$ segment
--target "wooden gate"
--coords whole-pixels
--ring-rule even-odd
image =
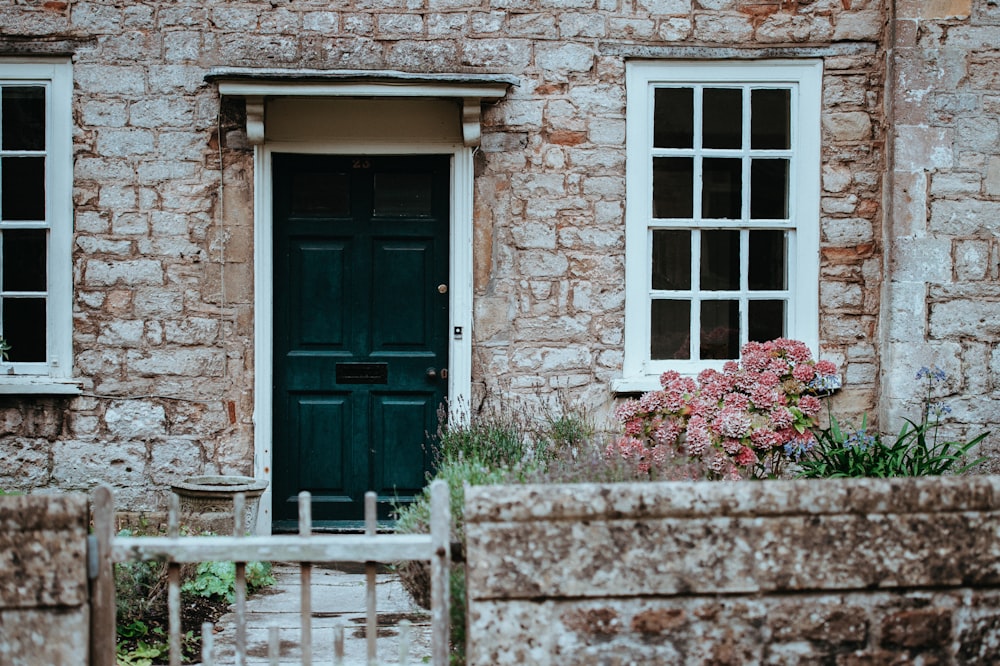
[[[180,573],[181,564],[211,561],[236,561],[235,615],[236,619],[236,665],[246,664],[246,562],[275,561],[299,563],[301,575],[301,641],[303,666],[312,665],[312,610],[310,585],[313,564],[336,562],[364,563],[366,572],[366,630],[368,666],[377,664],[376,648],[377,626],[375,578],[377,564],[416,560],[428,560],[431,571],[431,635],[432,663],[436,666],[448,665],[449,612],[450,524],[449,494],[447,484],[439,479],[431,484],[431,531],[430,535],[376,534],[376,493],[370,492],[365,495],[365,535],[340,535],[312,534],[311,503],[308,492],[299,495],[299,535],[245,536],[244,497],[236,496],[234,536],[179,536],[178,499],[172,495],[167,537],[122,537],[114,535],[114,508],[110,489],[103,487],[96,489],[92,500],[94,524],[89,560],[91,583],[91,666],[112,666],[115,662],[116,618],[113,564],[118,562],[163,561],[168,565],[168,591],[170,666],[181,664]],[[202,627],[202,666],[213,666],[211,623]],[[343,641],[335,643],[337,664],[343,660]],[[270,641],[272,663],[277,663],[273,634]]]

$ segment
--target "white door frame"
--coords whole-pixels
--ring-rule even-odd
[[[473,264],[473,149],[460,143],[440,143],[428,142],[354,143],[340,141],[333,143],[267,142],[254,147],[254,477],[269,481],[268,488],[261,497],[257,525],[258,534],[270,534],[272,522],[273,426],[273,284],[272,153],[289,153],[345,155],[376,154],[402,155],[446,154],[451,156],[450,190],[449,343],[449,369],[447,390],[452,418],[465,418],[470,403],[472,362]]]

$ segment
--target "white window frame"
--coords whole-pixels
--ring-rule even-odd
[[[627,142],[626,182],[626,291],[623,375],[612,387],[618,392],[646,391],[659,388],[658,377],[668,369],[692,376],[707,368],[721,368],[725,361],[657,360],[650,359],[650,327],[652,228],[659,228],[652,217],[653,89],[662,85],[729,84],[736,85],[771,84],[791,87],[791,162],[789,170],[789,222],[765,227],[788,229],[787,249],[789,290],[786,336],[803,341],[814,351],[818,352],[819,308],[820,122],[823,61],[809,60],[697,61],[631,61],[626,64],[627,107],[626,120]],[[747,228],[736,221],[734,228]]]
[[[48,233],[46,311],[47,321],[46,361],[33,363],[0,361],[0,394],[20,393],[71,394],[79,392],[79,386],[68,381],[72,374],[72,253],[73,231],[72,186],[72,66],[69,58],[1,58],[0,63],[0,83],[32,84],[46,87],[46,175],[45,192],[46,220],[42,223],[14,223],[4,228],[46,228]]]

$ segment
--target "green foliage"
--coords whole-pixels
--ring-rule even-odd
[[[942,417],[951,411],[946,405],[932,400],[933,386],[947,378],[940,369],[923,367],[916,375],[916,379],[926,381],[926,388],[919,423],[906,418],[894,439],[884,437],[880,432],[869,432],[867,415],[863,416],[860,428],[842,427],[840,422],[830,413],[830,426],[816,432],[817,444],[799,463],[801,467],[798,476],[807,478],[933,476],[952,472],[961,474],[983,462],[985,457],[963,464],[969,452],[983,441],[990,433],[986,432],[964,442],[947,440],[939,441],[939,430],[942,425]]]
[[[166,623],[167,567],[165,563],[153,561],[116,563],[114,567],[116,598],[118,643],[117,648],[117,666],[147,666],[151,664],[164,663],[168,655],[168,642],[165,632]],[[231,562],[207,562],[196,565],[183,565],[181,571],[182,616],[188,612],[203,613],[224,603],[231,603],[235,595],[235,564]],[[274,583],[270,563],[252,562],[246,566],[247,590],[251,592]],[[200,655],[200,637],[189,631],[182,637],[182,663],[191,663]],[[118,532],[120,536],[134,536],[134,530],[125,529]],[[140,520],[139,530],[144,532],[148,524]],[[181,533],[189,535],[190,530],[183,528]],[[182,617],[182,624],[188,625],[189,621]]]
[[[231,604],[235,598],[236,566],[234,562],[202,562],[197,565],[194,576],[181,585],[181,592],[207,598],[216,597],[223,598]],[[271,564],[262,562],[248,562],[245,571],[246,575],[247,591],[252,592],[269,585],[274,584],[275,580],[271,573]]]
[[[433,450],[437,470],[432,479],[443,479],[448,484],[452,519],[452,541],[465,542],[464,525],[464,485],[485,485],[509,482],[530,482],[543,478],[550,468],[565,469],[576,456],[594,461],[603,455],[593,441],[596,429],[584,415],[565,409],[557,413],[520,406],[507,406],[479,415],[468,423],[452,424],[442,421]],[[465,582],[464,567],[453,567],[451,573],[451,626],[452,664],[464,664],[465,630]],[[402,533],[427,533],[430,521],[430,490],[425,490],[414,502],[396,506],[396,530]],[[402,583],[418,603],[429,605],[427,594],[428,579],[426,569],[408,562],[398,567]]]
[[[929,422],[925,419],[918,423],[905,419],[902,427],[894,440],[884,441],[880,433],[870,434],[867,429],[867,417],[863,417],[862,426],[857,429],[843,429],[837,419],[831,415],[829,427],[817,432],[817,444],[801,462],[799,476],[805,478],[872,477],[876,478],[941,475],[952,471],[960,474],[980,464],[986,458],[980,458],[956,468],[966,457],[969,451],[982,442],[989,433],[983,433],[966,442],[938,441],[937,433],[940,423],[935,420]]]

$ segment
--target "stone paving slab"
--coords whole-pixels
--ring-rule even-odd
[[[334,664],[333,639],[335,622],[345,623],[345,666],[366,665],[365,616],[365,580],[363,564],[314,565],[312,575],[312,625],[313,665]],[[273,574],[278,582],[265,591],[252,595],[247,604],[247,666],[263,666],[270,663],[267,655],[269,626],[280,627],[280,665],[285,666],[301,664],[300,629],[300,575],[298,564],[274,563]],[[405,619],[411,622],[408,664],[426,663],[430,656],[430,614],[413,603],[394,573],[378,573],[376,594],[379,625],[378,638],[379,664],[400,664],[398,623]],[[217,666],[235,664],[235,613],[231,612],[222,617],[217,624],[213,657]]]

